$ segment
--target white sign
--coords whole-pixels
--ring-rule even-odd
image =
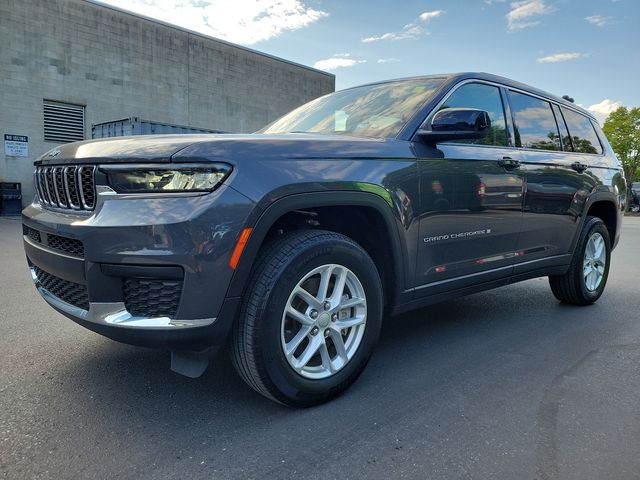
[[[4,147],[5,155],[10,156],[24,157],[28,157],[29,153],[28,148],[28,137],[26,136],[20,135],[4,134]]]

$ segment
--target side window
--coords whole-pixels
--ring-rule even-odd
[[[470,83],[462,86],[455,90],[440,108],[440,110],[447,108],[473,108],[486,111],[489,115],[491,122],[491,131],[488,137],[481,139],[459,141],[455,143],[468,143],[485,145],[508,146],[508,137],[502,100],[499,88],[494,86],[477,83]]]
[[[564,118],[562,114],[558,105],[552,104],[553,110],[560,133],[562,139],[563,151],[573,151],[573,149],[570,136],[569,135]]]
[[[527,95],[512,91],[509,91],[509,100],[514,118],[514,130],[517,147],[558,151],[561,150],[560,138],[556,121],[549,102]]]
[[[567,124],[572,141],[574,151],[582,153],[597,154],[602,153],[602,147],[599,141],[598,137],[590,120],[585,116],[572,110],[562,107],[562,111]]]

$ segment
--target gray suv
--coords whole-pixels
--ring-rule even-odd
[[[467,73],[421,77],[376,83],[340,91],[305,104],[255,134],[128,137],[65,144],[36,160],[37,199],[23,211],[25,253],[37,290],[52,307],[84,327],[118,341],[170,350],[172,370],[195,378],[204,372],[214,349],[228,342],[237,373],[260,394],[287,405],[306,406],[324,402],[345,390],[364,369],[377,342],[383,318],[437,302],[545,275],[557,300],[585,306],[596,301],[605,289],[612,250],[618,242],[626,192],[623,170],[593,116],[572,103],[511,80],[487,74]]]

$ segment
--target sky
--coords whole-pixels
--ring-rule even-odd
[[[560,96],[568,94],[603,121],[607,114],[619,106],[640,106],[640,0],[395,0],[166,0],[102,0],[108,4],[335,74],[337,90],[378,80],[418,75],[467,71],[481,71],[505,76],[534,86]]]

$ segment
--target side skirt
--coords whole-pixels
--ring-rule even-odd
[[[392,316],[445,301],[527,280],[529,279],[553,275],[562,275],[566,273],[569,267],[572,255],[568,254],[515,265],[511,274],[503,278],[481,281],[484,275],[480,276],[478,282],[468,286],[456,287],[456,279],[451,280],[451,289],[444,292],[424,295],[409,302],[393,306],[387,310],[387,314]],[[495,272],[489,271],[485,272],[487,277]],[[423,286],[424,291],[428,292],[429,286]]]

